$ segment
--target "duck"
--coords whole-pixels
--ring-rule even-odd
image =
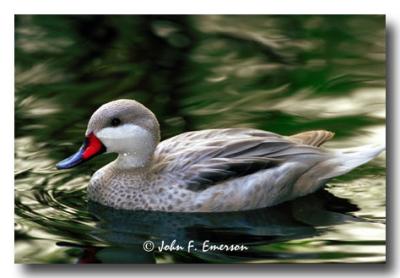
[[[185,132],[165,140],[161,141],[159,122],[153,112],[139,102],[129,99],[120,99],[103,104],[92,115],[88,123],[83,144],[76,153],[56,164],[57,170],[70,169],[103,153],[114,153],[118,155],[116,159],[98,170],[92,175],[87,188],[88,199],[113,209],[177,212],[218,212],[241,211],[270,207],[314,192],[321,188],[331,179],[347,173],[355,168],[368,162],[380,154],[386,147],[379,145],[370,145],[352,150],[342,151],[325,149],[320,146],[333,137],[334,133],[324,130],[307,131],[288,136],[280,135],[272,132],[250,128],[224,128]]]

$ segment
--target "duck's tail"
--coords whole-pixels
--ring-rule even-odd
[[[355,168],[368,162],[377,156],[383,151],[385,150],[385,146],[368,145],[355,149],[350,149],[336,153],[333,160],[335,167],[333,171],[329,171],[331,172],[322,178],[327,179],[339,176],[349,172]]]

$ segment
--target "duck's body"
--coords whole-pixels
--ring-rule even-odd
[[[104,205],[120,209],[174,211],[192,212],[196,211],[211,212],[246,210],[270,206],[314,192],[326,183],[329,178],[341,175],[370,160],[381,152],[383,148],[369,148],[362,151],[345,153],[329,152],[318,147],[334,135],[329,131],[312,131],[286,137],[274,133],[252,129],[214,129],[184,133],[159,143],[159,127],[154,115],[145,107],[133,100],[118,100],[104,105],[95,112],[91,119],[86,133],[88,140],[80,151],[82,157],[91,157],[103,149],[119,153],[118,159],[98,170],[93,176],[88,187],[89,198]],[[76,155],[58,164],[58,168],[69,168],[81,162]],[[120,123],[116,126],[110,125],[116,118]]]

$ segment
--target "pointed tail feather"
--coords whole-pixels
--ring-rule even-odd
[[[333,171],[323,177],[323,179],[327,179],[339,176],[351,171],[355,168],[368,162],[377,156],[383,151],[385,150],[385,146],[375,146],[367,145],[360,148],[348,150],[343,152],[338,152],[333,160],[336,165]]]

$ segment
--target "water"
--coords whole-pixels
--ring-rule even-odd
[[[325,129],[335,132],[335,138],[326,144],[326,148],[344,148],[385,142],[385,25],[383,16],[198,16],[186,17],[164,16],[29,16],[16,16],[15,171],[15,262],[23,263],[149,262],[153,263],[198,262],[230,263],[235,262],[385,262],[385,208],[385,154],[344,176],[331,180],[322,191],[275,207],[253,211],[211,214],[185,214],[139,211],[135,212],[117,211],[89,202],[86,197],[86,186],[92,173],[101,166],[114,159],[114,155],[104,155],[71,170],[57,171],[54,164],[77,150],[82,142],[88,118],[99,105],[117,98],[134,98],[149,107],[159,118],[163,139],[185,131],[227,127],[247,127],[263,129],[287,135],[311,129]],[[199,248],[205,240],[218,244],[242,244],[248,247],[247,251],[225,252],[220,251],[196,252],[175,251],[145,252],[142,245],[148,239],[157,244],[175,242],[185,246],[191,241]]]

